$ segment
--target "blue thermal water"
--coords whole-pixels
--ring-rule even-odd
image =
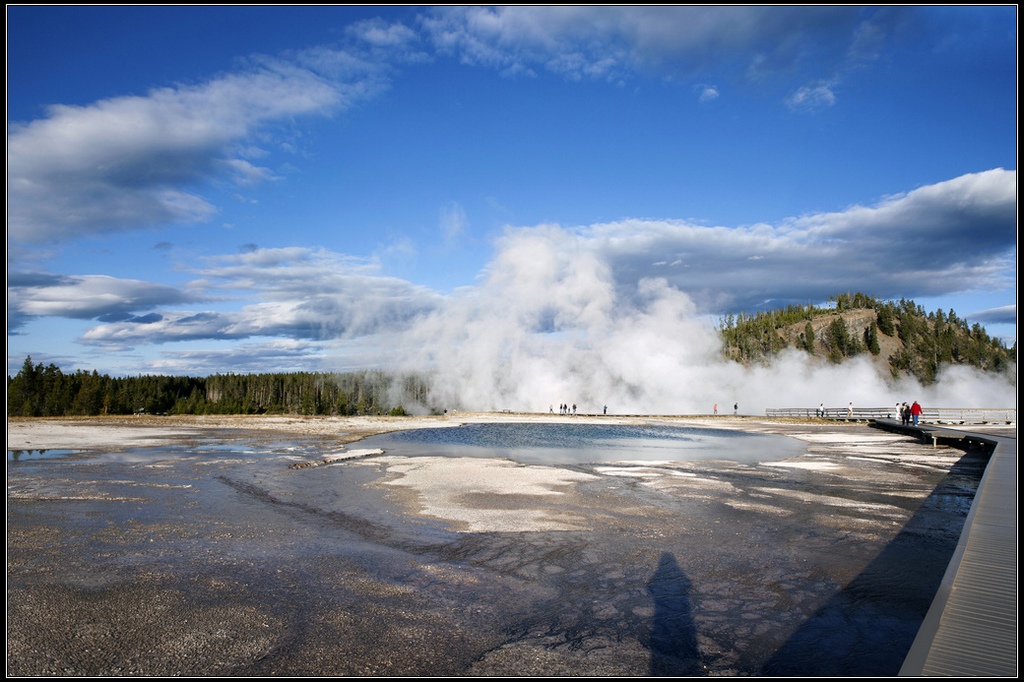
[[[787,437],[699,427],[662,425],[627,425],[535,423],[500,423],[496,424],[472,424],[455,427],[420,429],[383,434],[362,441],[360,447],[379,447],[389,454],[402,455],[499,456],[526,463],[568,464],[619,461],[667,461],[726,460],[746,462],[770,461],[788,458],[803,453],[804,444]]]

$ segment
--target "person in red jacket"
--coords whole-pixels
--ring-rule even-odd
[[[912,417],[914,426],[918,425],[919,418],[922,413],[922,409],[919,403],[915,400],[911,406],[910,410]]]

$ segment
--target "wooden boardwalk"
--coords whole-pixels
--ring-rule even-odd
[[[896,406],[883,407],[832,407],[768,408],[765,415],[769,417],[784,417],[804,419],[817,418],[844,421],[861,421],[892,420],[896,418]],[[1007,424],[1016,423],[1016,408],[952,408],[928,407],[923,409],[920,421],[935,424]]]
[[[931,607],[925,618],[900,672],[900,676],[968,676],[1017,677],[1017,438],[925,425],[905,426],[893,420],[877,419],[872,424],[885,429],[914,435],[934,444],[945,442],[963,447],[982,445],[994,448],[965,523],[960,540]]]

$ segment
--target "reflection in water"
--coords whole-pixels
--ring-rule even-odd
[[[898,673],[938,589],[955,547],[988,455],[969,451],[954,466],[901,530],[860,574],[800,626],[765,665],[761,674],[772,676],[804,675],[810,672],[824,676],[894,676]],[[945,529],[936,526],[937,514],[958,501],[963,505],[963,513],[947,517]],[[944,542],[937,537],[940,532],[945,535]]]
[[[47,459],[54,459],[66,457],[76,452],[68,449],[41,449],[37,450],[7,450],[7,462],[15,462],[28,460]]]
[[[647,585],[654,603],[655,613],[650,642],[651,659],[650,664],[650,676],[691,676],[704,674],[704,669],[698,645],[690,597],[691,583],[679,566],[672,553],[664,552],[661,556],[658,568]]]
[[[498,456],[529,464],[574,464],[619,461],[686,461],[718,459],[751,463],[784,459],[803,453],[805,446],[800,441],[782,436],[700,427],[663,425],[495,423],[392,432],[368,438],[359,447],[384,449],[388,454],[404,456],[433,455],[491,457]]]

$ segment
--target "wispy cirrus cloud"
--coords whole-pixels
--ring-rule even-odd
[[[496,68],[510,74],[529,74],[540,68],[572,78],[619,79],[641,71],[654,71],[673,76],[695,74],[710,68],[731,70],[759,80],[799,64],[815,63],[830,70],[854,54],[863,60],[869,45],[876,50],[885,40],[888,26],[898,20],[899,11],[885,12],[852,7],[790,8],[768,7],[659,7],[511,6],[442,8],[422,19],[422,24],[439,51],[456,55],[465,63]]]
[[[168,350],[150,364],[149,369],[155,373],[177,375],[207,376],[222,372],[226,366],[239,373],[266,373],[269,366],[280,372],[303,371],[338,371],[337,367],[330,364],[328,348],[324,343],[300,339],[277,338],[232,344],[229,348],[212,347],[199,350]]]
[[[33,272],[13,272],[8,274],[8,330],[16,330],[35,317],[59,317],[88,320],[153,322],[160,317],[152,312],[156,308],[180,305],[195,300],[192,294],[173,287],[132,279],[125,279],[102,275],[57,275]]]
[[[458,238],[466,231],[468,223],[468,217],[465,210],[462,205],[457,202],[452,202],[441,210],[440,221],[440,230],[446,241],[450,242]]]
[[[203,290],[209,298],[232,299],[237,303],[230,310],[214,309],[201,310],[161,309],[149,320],[124,319],[90,327],[82,336],[82,343],[123,347],[187,340],[235,340],[259,337],[316,340],[361,336],[404,328],[413,319],[439,305],[440,297],[429,289],[396,278],[379,275],[372,262],[318,249],[292,248],[260,249],[207,259],[207,265],[193,270],[197,278],[191,284],[191,288]]]
[[[390,22],[380,18],[372,18],[355,23],[346,28],[346,34],[355,40],[371,47],[388,51],[389,59],[394,59],[394,55],[397,51],[405,61],[419,61],[430,58],[428,54],[422,50],[422,37],[416,30],[401,22]]]
[[[819,82],[802,86],[784,100],[787,106],[794,111],[809,112],[833,106],[837,100],[834,90],[834,84],[830,82]]]
[[[426,60],[426,54],[412,49],[419,37],[402,25],[367,22],[350,28],[349,42],[343,46],[315,46],[273,56],[251,55],[239,69],[201,82],[154,89],[144,94],[108,98],[85,106],[52,105],[43,117],[27,122],[10,122],[8,133],[8,235],[13,242],[36,247],[84,236],[109,234],[166,224],[208,222],[219,208],[205,193],[214,182],[247,188],[280,178],[269,165],[275,153],[293,154],[296,150],[284,132],[300,117],[329,116],[375,96],[387,88],[394,64]]]
[[[702,104],[707,104],[719,98],[720,92],[718,88],[714,86],[705,84],[694,87],[698,95],[698,101]]]
[[[280,63],[245,73],[228,74],[200,85],[156,89],[145,95],[113,98],[85,106],[51,106],[46,117],[25,124],[13,123],[8,134],[8,234],[13,240],[30,243],[51,242],[84,235],[108,233],[165,223],[205,221],[212,217],[218,209],[194,189],[221,175],[233,176],[244,184],[267,179],[271,172],[233,154],[232,145],[244,140],[262,126],[298,115],[323,114],[344,103],[341,93],[327,81],[308,70]]]

